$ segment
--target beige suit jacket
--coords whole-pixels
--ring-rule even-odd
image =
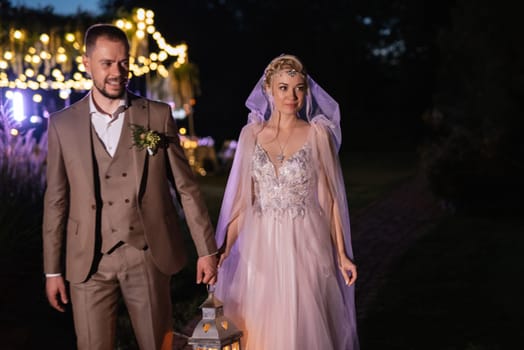
[[[65,273],[66,280],[75,283],[86,281],[95,256],[95,233],[97,206],[94,186],[95,182],[90,132],[89,95],[67,108],[55,113],[49,118],[48,133],[47,184],[44,197],[43,240],[44,273]],[[138,200],[138,211],[144,227],[146,241],[156,264],[163,273],[170,275],[180,270],[187,260],[179,219],[170,190],[170,182],[174,181],[191,235],[199,256],[215,253],[217,249],[211,222],[197,182],[180,144],[176,127],[168,104],[150,100],[128,93],[129,107],[126,111],[129,122],[147,127],[164,135],[169,141],[168,145],[159,149],[155,155],[151,156],[133,146],[132,158],[128,161],[133,162],[138,180],[135,187]],[[132,139],[127,143],[132,146]]]

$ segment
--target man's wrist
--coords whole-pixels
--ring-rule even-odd
[[[218,254],[218,250],[213,253],[207,255],[199,256],[202,257],[214,256]]]
[[[57,277],[61,276],[61,273],[46,273],[45,276],[46,278],[53,277]]]

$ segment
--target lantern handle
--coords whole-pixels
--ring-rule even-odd
[[[208,294],[214,294],[215,290],[215,285],[208,284],[206,285]]]

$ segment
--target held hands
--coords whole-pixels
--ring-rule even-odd
[[[196,283],[198,284],[202,283],[212,285],[216,284],[217,278],[217,259],[216,255],[209,255],[207,256],[203,256],[198,258],[197,263],[197,270]]]
[[[355,282],[357,278],[357,268],[355,264],[344,254],[341,256],[339,256],[339,268],[341,272],[347,286],[350,286],[355,283]]]
[[[54,277],[46,277],[46,292],[47,298],[51,306],[57,310],[61,312],[65,312],[65,307],[63,306],[69,302],[64,281],[63,276],[56,276]]]

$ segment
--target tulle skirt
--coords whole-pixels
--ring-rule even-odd
[[[242,339],[245,350],[281,350],[318,349],[355,350],[352,332],[354,320],[349,316],[337,278],[338,268],[335,262],[327,221],[320,212],[311,210],[302,215],[294,215],[289,212],[270,212],[263,215],[256,214],[250,217],[243,227],[249,228],[239,234],[238,249],[233,251],[220,269],[215,294],[224,304],[224,313],[245,333]]]

